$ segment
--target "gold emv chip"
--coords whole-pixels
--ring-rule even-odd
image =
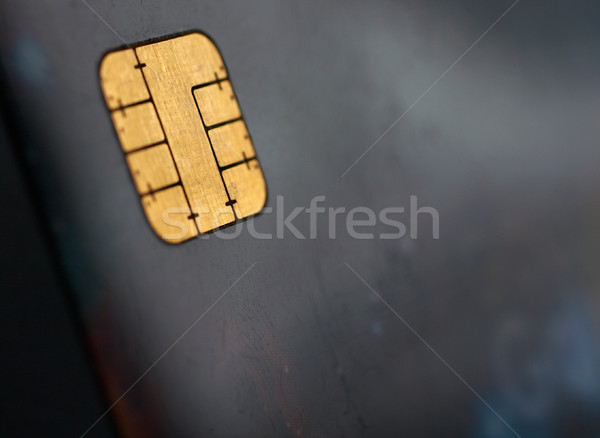
[[[169,243],[178,243],[231,224],[260,212],[266,201],[266,185],[246,126],[221,55],[213,42],[202,33],[191,33],[154,42],[139,44],[105,54],[100,66],[100,83],[118,137],[148,221],[158,236]]]

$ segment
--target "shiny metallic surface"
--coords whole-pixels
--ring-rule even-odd
[[[99,73],[102,90],[121,144],[148,220],[156,234],[166,242],[176,244],[234,223],[260,212],[266,202],[266,186],[245,124],[224,63],[214,43],[205,35],[198,32],[190,32],[117,50],[107,54],[102,60]]]

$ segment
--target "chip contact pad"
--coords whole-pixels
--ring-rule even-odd
[[[135,45],[105,54],[100,66],[100,84],[118,137],[146,216],[155,233],[167,243],[179,243],[256,214],[262,210],[266,201],[266,184],[226,69],[218,49],[208,37],[200,33],[191,33],[154,42]]]

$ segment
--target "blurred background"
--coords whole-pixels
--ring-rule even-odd
[[[0,5],[0,60],[2,64],[2,122],[0,132],[2,267],[0,271],[2,340],[0,432],[6,436],[80,436],[129,385],[254,261],[257,267],[165,361],[90,432],[90,436],[347,436],[600,437],[600,232],[600,124],[596,121],[600,110],[600,6],[595,2],[519,1],[365,157],[340,177],[513,3],[504,1],[244,2],[193,1],[88,1],[102,20],[81,0],[7,1]],[[314,196],[325,195],[329,206],[407,207],[410,194],[440,212],[440,240],[422,232],[417,240],[359,241],[350,238],[271,241],[196,241],[177,251],[162,246],[146,227],[99,92],[96,69],[103,53],[120,45],[198,28],[215,38],[227,65],[265,174],[271,207],[279,194],[292,206],[307,206]],[[436,352],[437,356],[346,267],[347,261]],[[275,230],[274,216],[255,218],[258,230]]]

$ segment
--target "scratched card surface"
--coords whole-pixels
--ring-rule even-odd
[[[100,71],[101,86],[118,137],[148,221],[158,236],[169,243],[179,243],[259,213],[266,201],[266,185],[244,120],[225,65],[214,43],[202,33],[190,33],[156,42],[135,45],[108,53],[101,62]]]

